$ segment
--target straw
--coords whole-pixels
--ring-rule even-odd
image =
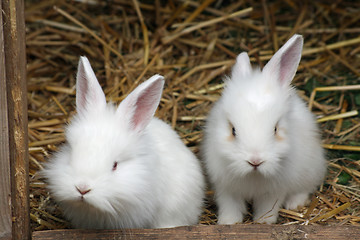
[[[278,224],[289,225],[295,224],[360,225],[360,118],[358,113],[360,104],[360,63],[359,59],[360,49],[359,7],[357,2],[341,0],[331,3],[313,1],[303,2],[291,0],[281,1],[220,1],[208,0],[200,1],[184,0],[162,1],[125,0],[103,1],[93,0],[53,1],[25,1],[27,59],[29,154],[31,226],[33,230],[70,228],[61,210],[48,191],[45,180],[37,173],[66,140],[64,130],[76,112],[76,72],[79,56],[87,55],[108,101],[118,104],[142,82],[157,73],[165,76],[165,87],[155,116],[168,123],[179,135],[188,148],[201,158],[201,146],[206,119],[214,103],[219,99],[226,84],[225,79],[230,76],[237,54],[247,52],[254,68],[263,67],[276,51],[295,33],[304,35],[304,47],[299,67],[292,84],[314,114],[319,126],[314,134],[320,134],[329,168],[324,183],[315,192],[308,205],[294,209],[280,209]],[[208,186],[203,213],[199,221],[200,225],[216,224],[218,214],[212,186]],[[246,214],[244,223],[253,223],[252,214]]]

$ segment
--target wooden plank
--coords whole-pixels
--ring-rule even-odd
[[[1,0],[2,9],[5,64],[6,91],[8,114],[9,145],[10,167],[11,195],[12,229],[12,239],[30,239],[29,195],[28,166],[28,148],[27,125],[27,98],[26,75],[25,35],[24,6],[23,0]]]
[[[0,127],[1,131],[0,136],[0,239],[11,239],[12,228],[11,221],[11,209],[10,205],[11,199],[11,193],[10,170],[10,155],[9,140],[8,117],[7,97],[6,90],[6,75],[4,46],[2,14],[0,14],[0,120]],[[2,8],[0,4],[0,12],[2,12]]]
[[[66,239],[84,239],[88,240],[103,239],[246,239],[256,239],[260,240],[275,239],[340,239],[360,239],[360,228],[353,226],[313,226],[291,225],[287,226],[281,225],[251,225],[240,224],[236,225],[216,225],[208,226],[202,225],[183,227],[164,229],[137,229],[115,230],[61,230],[41,231],[33,232],[33,240],[44,240],[55,239],[59,240]]]

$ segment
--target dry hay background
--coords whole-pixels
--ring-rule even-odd
[[[164,75],[166,79],[166,86],[156,115],[171,124],[191,150],[198,154],[206,114],[221,93],[223,76],[228,74],[237,54],[243,51],[248,51],[253,64],[262,67],[275,51],[295,32],[304,35],[305,45],[302,60],[293,84],[298,87],[300,95],[307,101],[315,87],[321,87],[311,102],[313,111],[321,121],[324,147],[340,149],[326,151],[329,164],[327,178],[308,206],[295,211],[281,210],[279,224],[347,224],[360,225],[360,168],[359,141],[360,121],[357,111],[360,105],[360,36],[360,2],[356,1],[300,1],[289,0],[277,1],[232,1],[220,0],[190,1],[174,0],[166,1],[110,0],[43,1],[27,0],[25,4],[27,35],[28,101],[29,107],[30,197],[32,230],[66,228],[71,226],[63,219],[60,211],[47,192],[43,180],[36,174],[48,157],[64,141],[63,126],[74,115],[76,69],[79,56],[87,55],[104,90],[108,99],[118,103],[141,82],[156,73]],[[213,193],[209,188],[201,224],[216,224],[216,208],[212,199]],[[248,216],[246,222],[252,222]]]

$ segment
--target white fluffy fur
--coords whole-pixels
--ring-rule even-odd
[[[261,223],[275,223],[278,216],[278,211],[281,206],[288,208],[295,208],[306,203],[309,195],[322,183],[326,170],[326,164],[318,133],[318,129],[313,116],[291,86],[290,83],[296,71],[301,56],[302,44],[302,37],[296,34],[278,51],[264,68],[262,72],[258,70],[252,70],[247,54],[243,53],[239,55],[233,69],[231,78],[227,79],[225,88],[221,98],[214,106],[207,120],[202,149],[209,177],[215,189],[218,208],[218,223],[223,224],[230,224],[242,221],[247,211],[246,202],[252,201],[254,210],[253,219]],[[255,168],[248,163],[253,159],[261,160],[262,164]],[[232,136],[232,127],[235,127],[236,137]],[[274,126],[278,127],[275,135]]]
[[[86,58],[82,57],[79,64],[77,102],[78,113],[66,129],[67,143],[50,160],[42,174],[47,178],[49,191],[62,208],[65,216],[75,228],[113,229],[118,228],[157,228],[196,224],[202,209],[204,186],[204,180],[198,160],[191,151],[187,149],[174,131],[165,123],[153,117],[154,112],[158,105],[160,98],[164,81],[161,76],[156,75],[136,88],[117,108],[110,104],[106,105],[106,100]],[[154,95],[152,102],[141,102],[142,106],[137,106],[136,98],[143,92]],[[77,187],[84,189],[92,189],[82,198]],[[118,161],[117,170],[112,170],[114,161]],[[132,114],[141,114],[133,119]]]

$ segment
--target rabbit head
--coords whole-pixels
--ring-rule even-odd
[[[105,96],[87,58],[81,56],[78,67],[76,89],[76,107],[77,113],[68,126],[65,134],[67,142],[48,164],[44,171],[49,183],[49,188],[53,196],[62,206],[67,216],[83,214],[85,219],[87,215],[96,212],[99,218],[103,212],[114,216],[132,206],[136,206],[138,202],[154,193],[149,189],[154,173],[149,158],[157,159],[157,155],[148,149],[152,147],[150,140],[143,137],[146,127],[152,118],[159,103],[164,83],[163,76],[155,75],[140,85],[124,99],[117,108],[111,104],[107,104]]]
[[[228,165],[231,171],[235,171],[237,176],[242,176],[252,173],[268,176],[277,174],[283,170],[282,160],[290,150],[291,132],[293,127],[289,116],[291,111],[296,111],[290,97],[296,93],[290,85],[299,64],[303,44],[303,40],[301,36],[295,35],[276,53],[261,71],[257,69],[252,69],[250,63],[249,56],[245,53],[241,53],[237,58],[230,78],[226,80],[226,86],[222,96],[218,103],[221,107],[215,108],[215,115],[220,116],[209,121],[218,121],[219,129],[212,129],[208,131],[216,131],[222,145],[219,149],[221,149],[222,153],[230,163]]]

